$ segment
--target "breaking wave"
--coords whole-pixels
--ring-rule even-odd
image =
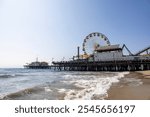
[[[81,89],[77,90],[79,89],[71,89],[67,92],[66,93],[66,97],[65,95],[64,99],[69,100],[74,100],[72,99],[78,100],[76,99],[87,100],[92,100],[103,99],[108,96],[107,92],[110,87],[113,83],[115,83],[119,82],[119,79],[123,77],[125,76],[123,75],[130,73],[128,72],[124,72],[122,73],[118,73],[114,76],[108,77],[103,77],[91,75],[92,76],[87,76],[81,75],[83,76],[77,75],[71,75],[73,76],[66,75],[66,80],[69,76],[70,77],[73,79],[68,81],[68,80],[62,82],[69,84],[68,83],[74,84],[77,87]]]
[[[76,100],[89,100],[104,99],[108,95],[107,93],[109,89],[112,85],[113,83],[122,82],[121,78],[125,76],[124,75],[130,73],[128,72],[77,72],[52,72],[48,70],[37,71],[33,70],[19,69],[7,69],[5,70],[1,69],[0,76],[0,99],[52,99],[57,100],[55,99]],[[127,79],[123,78],[126,79],[122,81],[129,83],[127,84],[132,85],[137,85],[137,81],[138,82],[142,83],[138,80],[132,79]]]
[[[24,75],[14,74],[0,74],[0,78],[12,78],[22,76]]]
[[[3,95],[0,95],[0,99],[14,99],[19,97],[23,97],[23,96],[37,92],[45,90],[41,87],[31,87],[33,88],[29,88],[25,89],[15,92]]]

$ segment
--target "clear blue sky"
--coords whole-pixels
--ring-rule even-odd
[[[100,32],[106,35],[109,39],[112,44],[126,44],[133,53],[149,45],[150,45],[150,0],[0,0],[0,67],[20,67],[27,62],[34,61],[38,55],[40,61],[44,60],[50,62],[53,57],[55,61],[56,60],[60,60],[64,57],[67,59],[71,57],[76,54],[76,47],[82,45],[83,40],[85,36],[92,32]]]

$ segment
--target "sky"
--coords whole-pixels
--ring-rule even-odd
[[[150,45],[150,0],[0,0],[0,67],[23,67],[24,64],[34,61],[38,57],[39,61],[46,61],[50,63],[52,59],[56,61],[61,60],[64,56],[66,61],[71,58],[77,53],[77,46],[81,46],[79,47],[82,48],[82,44],[85,37],[90,33],[95,32],[99,32],[104,34],[109,40],[112,44],[124,44],[134,53],[145,47]]]

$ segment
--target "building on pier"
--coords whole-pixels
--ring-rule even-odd
[[[94,54],[93,58],[94,56],[94,61],[100,61],[111,60],[115,60],[121,58],[123,56],[122,47],[121,49],[120,45],[109,45],[111,46],[106,46],[98,47],[97,50],[96,48],[94,53],[93,56]]]
[[[43,61],[44,62],[39,62],[37,58],[35,62],[32,62],[23,66],[26,68],[35,69],[46,69],[50,68],[49,64],[47,62]]]

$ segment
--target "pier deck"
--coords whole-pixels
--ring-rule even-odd
[[[149,59],[147,60],[119,60],[115,61],[117,60],[111,61],[79,61],[81,60],[73,61],[65,61],[57,62],[53,62],[53,65],[49,67],[55,70],[74,71],[133,71],[146,70],[150,70],[150,61]]]

